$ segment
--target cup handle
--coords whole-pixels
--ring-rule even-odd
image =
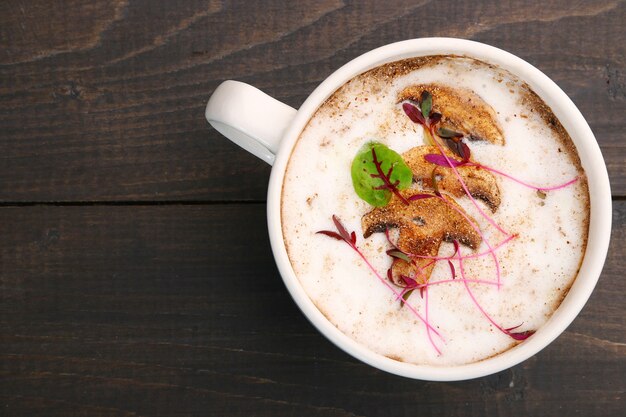
[[[228,80],[220,84],[209,99],[204,116],[214,128],[230,140],[252,154],[272,165],[279,147],[283,134],[295,116],[297,110],[271,97],[254,87],[238,81]]]

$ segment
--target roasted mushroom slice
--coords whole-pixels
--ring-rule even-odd
[[[375,208],[362,217],[362,228],[365,238],[377,232],[384,232],[389,228],[396,228],[400,234],[396,245],[402,251],[410,255],[437,256],[442,241],[451,241],[455,240],[475,250],[481,242],[481,237],[461,213],[471,219],[458,204],[450,199],[443,201],[432,193],[430,198],[424,198],[413,201],[408,205],[404,204],[400,199],[394,196],[387,206]],[[392,280],[397,284],[402,286],[401,274],[410,277],[421,283],[427,283],[434,266],[432,259],[413,257],[413,262],[409,262],[399,259],[395,259],[392,268]],[[407,199],[414,195],[426,193],[416,190],[401,192]]]
[[[427,91],[432,95],[433,111],[442,114],[440,126],[462,133],[471,140],[482,140],[502,146],[505,142],[501,127],[497,121],[496,114],[492,107],[473,91],[463,88],[453,88],[436,84],[421,84],[407,87],[399,93],[398,102],[406,100],[419,101],[423,92]]]
[[[439,155],[440,151],[437,147],[424,145],[413,148],[403,154],[402,157],[413,173],[413,177],[415,181],[421,181],[424,188],[433,189],[432,179],[433,175],[433,170],[438,179],[437,184],[440,191],[444,191],[456,197],[460,197],[466,194],[463,187],[451,168],[439,166],[426,161],[425,156],[429,154],[435,154]],[[457,169],[468,190],[473,197],[483,200],[494,213],[499,206],[501,201],[500,192],[495,178],[489,171],[472,166],[458,166]],[[443,150],[449,158],[458,160],[458,157],[447,149]]]

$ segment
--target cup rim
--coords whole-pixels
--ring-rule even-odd
[[[612,207],[610,187],[605,163],[598,144],[587,122],[570,98],[548,77],[529,63],[510,53],[495,47],[474,41],[452,38],[419,38],[388,44],[360,55],[335,71],[319,85],[303,103],[290,126],[286,129],[271,173],[267,198],[267,215],[270,240],[275,260],[285,285],[298,306],[312,324],[327,338],[342,350],[365,363],[393,374],[415,379],[437,381],[451,381],[471,379],[489,375],[512,367],[534,355],[548,345],[566,329],[580,312],[589,298],[599,278],[608,249],[611,227]],[[548,105],[572,137],[588,179],[590,198],[589,232],[586,251],[578,274],[568,294],[549,320],[533,336],[522,343],[495,356],[471,364],[449,366],[419,365],[396,361],[374,352],[350,338],[334,326],[317,308],[302,287],[292,268],[282,236],[281,205],[282,186],[287,163],[298,137],[318,107],[337,89],[357,75],[382,64],[408,58],[427,55],[458,55],[472,57],[498,66],[514,74],[527,83]]]

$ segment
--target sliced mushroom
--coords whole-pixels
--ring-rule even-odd
[[[399,236],[396,246],[402,251],[408,254],[426,256],[437,256],[441,242],[457,240],[461,243],[473,249],[477,248],[481,241],[481,237],[461,213],[471,219],[458,204],[450,199],[443,201],[430,193],[433,197],[416,200],[407,205],[398,198],[394,196],[387,206],[375,208],[362,217],[362,227],[365,239],[376,232],[384,232],[389,228],[398,228]],[[392,279],[397,284],[403,286],[401,275],[410,277],[421,283],[427,283],[435,263],[431,259],[415,257],[411,263],[396,258],[392,265]],[[402,193],[407,199],[416,194],[426,194],[422,191],[410,190]]]
[[[483,140],[502,146],[505,142],[502,129],[497,121],[496,114],[492,107],[473,91],[463,88],[453,88],[436,84],[421,84],[407,87],[399,93],[398,102],[406,100],[419,101],[423,92],[427,91],[432,95],[433,111],[441,113],[442,117],[440,126],[462,133],[471,140]]]
[[[422,182],[424,188],[433,189],[432,179],[433,175],[433,170],[438,179],[437,184],[440,191],[444,191],[456,197],[464,196],[465,192],[459,180],[451,168],[438,166],[427,161],[424,157],[429,154],[440,154],[439,148],[425,145],[412,148],[403,154],[403,158],[413,173],[414,180]],[[483,200],[494,213],[499,206],[501,201],[500,192],[495,177],[489,172],[483,169],[471,166],[458,166],[457,169],[468,190],[473,197]],[[447,149],[444,149],[446,155],[450,158],[458,160],[457,156]]]

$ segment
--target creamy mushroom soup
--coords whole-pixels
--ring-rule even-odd
[[[359,75],[337,90],[313,115],[294,148],[286,171],[281,206],[283,233],[291,264],[302,287],[323,315],[342,332],[373,351],[399,361],[419,364],[448,365],[472,363],[494,356],[526,340],[549,319],[564,298],[577,275],[586,247],[589,211],[588,183],[571,139],[549,108],[524,82],[504,70],[470,58],[451,56],[430,56],[389,63]]]

